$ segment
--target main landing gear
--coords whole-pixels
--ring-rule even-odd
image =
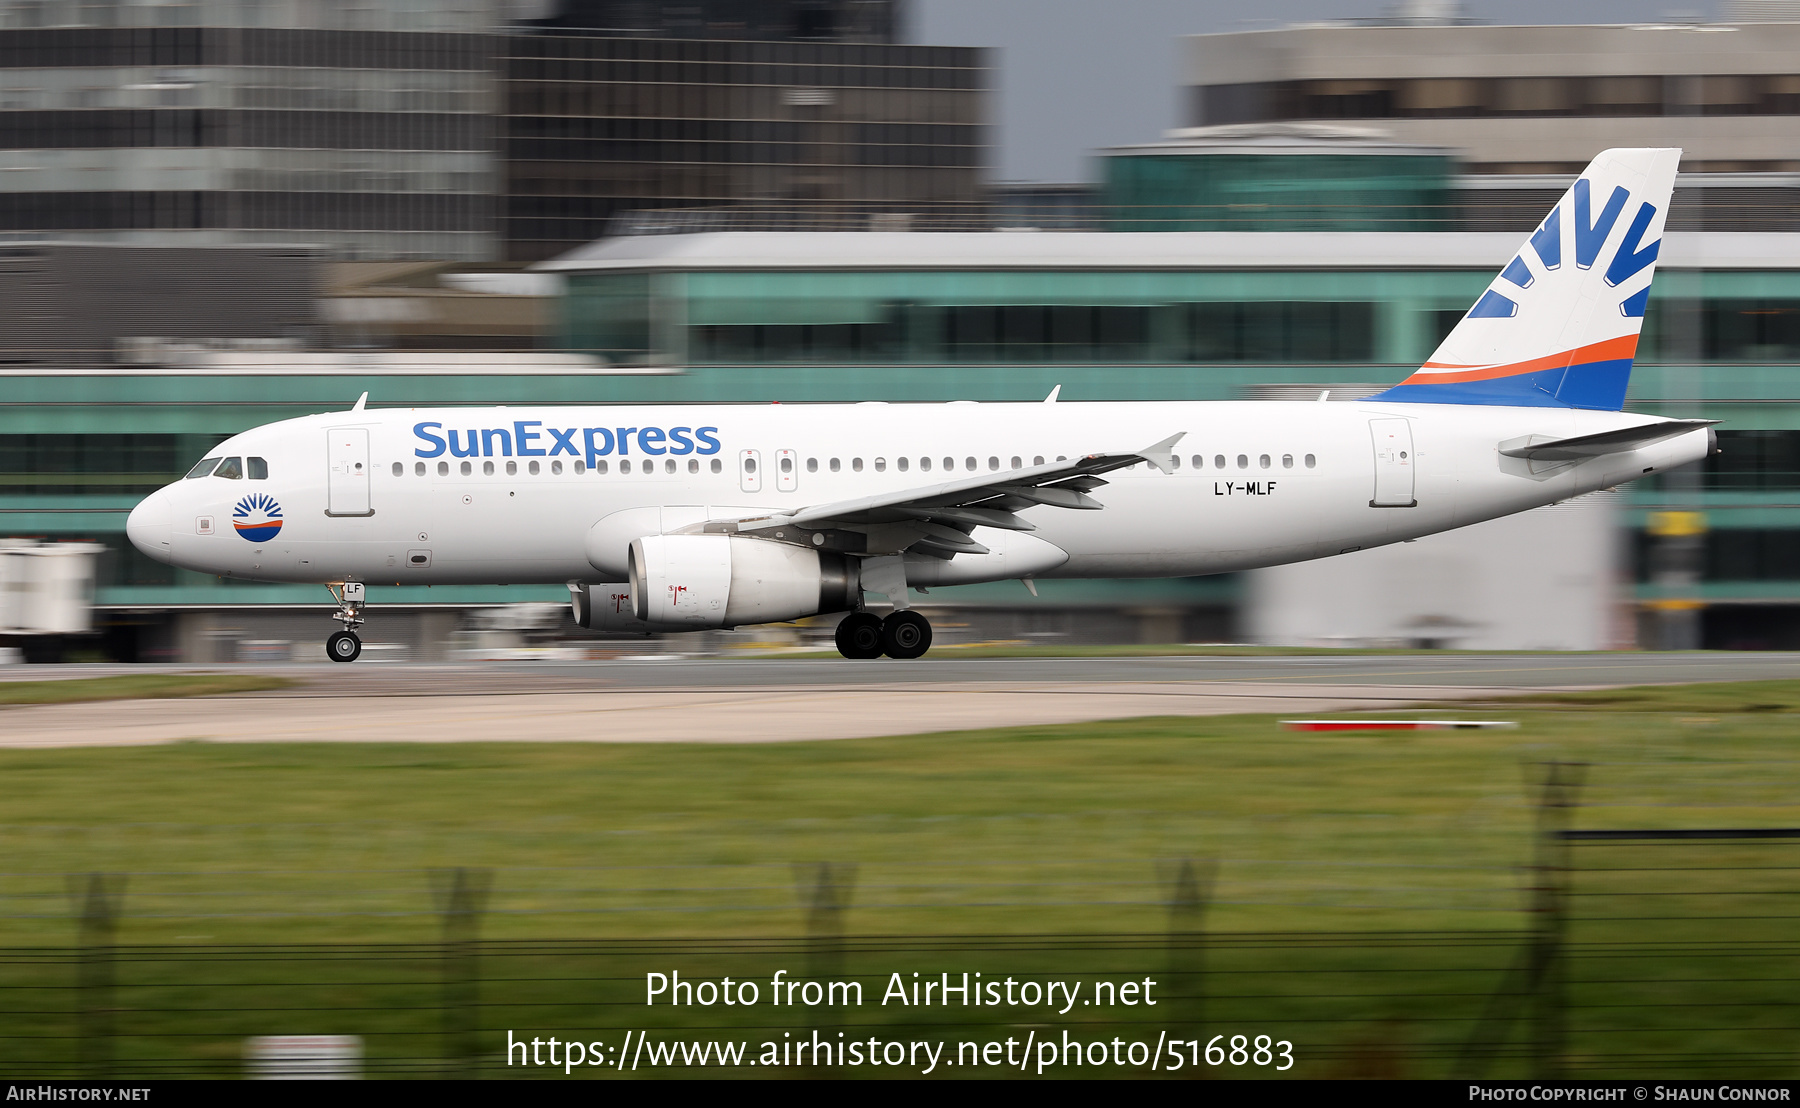
[[[866,612],[853,612],[846,616],[837,627],[835,637],[837,648],[844,657],[854,659],[872,659],[884,655],[898,659],[918,658],[926,653],[932,643],[932,629],[925,617],[912,610],[893,611],[885,620]]]
[[[338,608],[332,617],[344,624],[344,629],[331,635],[326,642],[327,653],[332,661],[342,663],[354,662],[360,655],[363,643],[353,630],[364,622],[361,614],[365,601],[364,585],[359,582],[345,582],[342,586],[327,585],[328,590],[338,602]]]

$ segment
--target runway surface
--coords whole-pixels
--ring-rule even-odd
[[[304,683],[293,689],[217,697],[0,708],[0,746],[17,748],[151,744],[187,740],[242,742],[321,741],[408,741],[771,742],[881,736],[975,728],[1088,721],[1144,716],[1380,709],[1424,701],[1454,701],[1536,689],[1800,677],[1800,654],[1414,655],[985,659],[850,662],[838,658],[700,659],[654,656],[609,661],[239,666],[224,671],[281,673]],[[14,667],[0,671],[0,681],[157,672],[219,672],[220,667],[142,666]]]

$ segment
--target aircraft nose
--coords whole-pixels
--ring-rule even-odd
[[[165,491],[160,490],[147,497],[129,514],[126,524],[126,533],[130,542],[145,555],[159,562],[167,563],[171,561],[170,539],[172,530],[173,512]]]

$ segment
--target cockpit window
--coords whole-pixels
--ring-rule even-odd
[[[237,457],[227,457],[213,475],[218,477],[235,480],[244,478],[241,458]]]
[[[219,464],[221,460],[218,456],[204,459],[195,465],[186,475],[187,479],[194,479],[208,476]]]
[[[247,469],[247,477],[252,480],[266,480],[268,476],[268,466],[266,460],[260,457],[250,457],[246,459]]]

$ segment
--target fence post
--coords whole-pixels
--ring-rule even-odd
[[[796,864],[794,868],[797,890],[804,905],[806,936],[806,972],[809,979],[827,983],[842,976],[844,967],[844,919],[854,887],[857,869],[856,864],[820,862],[808,865]],[[820,1034],[835,1029],[841,1021],[838,1013],[828,1002],[813,1009],[812,1023]],[[819,1076],[825,1076],[835,1071],[820,1067]]]
[[[1584,763],[1544,762],[1535,804],[1536,828],[1533,869],[1531,980],[1534,984],[1534,1052],[1539,1078],[1562,1078],[1566,1052],[1567,1010],[1566,948],[1567,906],[1571,873],[1568,827],[1587,768]]]
[[[91,873],[67,876],[68,891],[78,916],[77,1013],[78,1063],[81,1073],[88,1078],[107,1078],[113,1074],[115,1026],[115,940],[125,884],[124,875]]]
[[[1168,948],[1169,990],[1177,1005],[1171,1014],[1177,1027],[1186,1025],[1190,1038],[1202,1036],[1206,1014],[1205,993],[1205,953],[1204,917],[1211,898],[1217,871],[1217,863],[1210,859],[1199,861],[1190,857],[1180,859],[1166,876],[1168,915]]]
[[[445,1073],[451,1077],[472,1078],[478,1075],[480,1016],[478,946],[480,917],[485,907],[492,882],[492,871],[485,868],[456,867],[431,871],[431,881],[442,924],[442,942],[440,950],[442,1037]]]

